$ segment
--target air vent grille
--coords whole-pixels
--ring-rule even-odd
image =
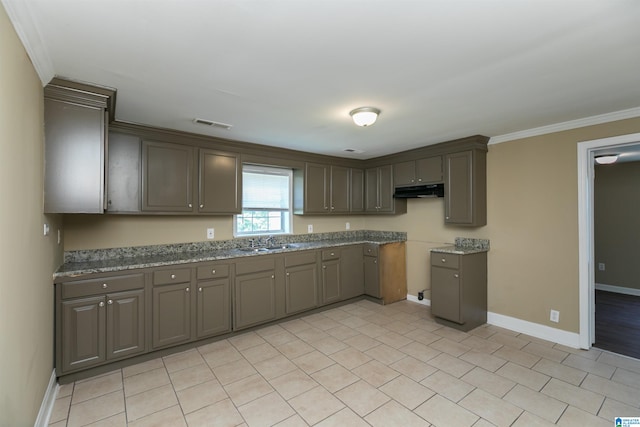
[[[223,129],[228,130],[232,128],[232,125],[219,122],[212,121],[207,119],[195,118],[193,121],[194,123],[209,126]]]

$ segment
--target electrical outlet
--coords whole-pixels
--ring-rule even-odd
[[[207,239],[214,239],[215,234],[214,233],[214,228],[207,228]]]
[[[605,263],[598,263],[598,267],[599,271],[605,271]]]
[[[559,322],[559,315],[560,315],[559,311],[555,310],[550,310],[550,321],[557,323]]]
[[[350,230],[351,226],[350,228],[350,222],[346,222],[346,230]]]
[[[313,226],[312,224],[308,224],[308,233],[313,233]]]
[[[61,230],[59,229],[57,229],[57,244],[60,245],[61,243]]]

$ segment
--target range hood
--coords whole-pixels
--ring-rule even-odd
[[[400,187],[396,187],[394,195],[395,198],[427,198],[444,197],[444,184],[440,183],[438,184],[422,185],[414,186]]]

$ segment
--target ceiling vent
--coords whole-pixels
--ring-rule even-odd
[[[346,148],[342,151],[349,153],[351,153],[358,154],[363,153],[363,151],[361,150],[350,148]]]
[[[193,121],[194,123],[213,127],[220,128],[227,130],[230,130],[232,127],[232,125],[219,122],[217,122],[209,120],[197,118],[196,117]]]

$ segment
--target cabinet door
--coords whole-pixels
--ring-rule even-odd
[[[230,282],[228,278],[198,282],[197,297],[197,318],[196,333],[198,338],[211,336],[230,331]]]
[[[153,335],[152,339],[154,348],[162,347],[187,341],[191,338],[191,297],[189,283],[182,283],[182,284],[159,286],[153,288],[153,323],[152,327],[153,331]]]
[[[147,141],[143,141],[142,168],[143,194],[142,209],[146,211],[177,212],[192,212],[193,152],[192,147],[176,144]]]
[[[109,294],[107,296],[107,314],[106,335],[107,339],[106,343],[107,359],[113,359],[131,355],[141,353],[145,350],[145,315],[144,290],[139,290]]]
[[[366,212],[377,212],[379,208],[379,191],[378,168],[371,168],[365,170],[365,208]]]
[[[199,149],[199,212],[206,213],[241,213],[241,202],[242,193],[241,188],[241,166],[239,156],[235,154],[229,154],[221,153],[211,150]]]
[[[341,299],[343,300],[362,295],[364,291],[363,251],[361,245],[341,247],[340,257],[341,269]]]
[[[420,159],[415,162],[416,166],[416,180],[418,184],[424,184],[439,183],[443,182],[443,173],[442,156],[435,156],[427,158]]]
[[[394,182],[395,186],[402,186],[415,185],[416,179],[416,162],[412,160],[412,161],[397,163],[394,166]]]
[[[104,165],[105,135],[105,108],[82,105],[50,98],[45,98],[45,166],[44,213],[104,213]]]
[[[304,209],[305,213],[329,213],[328,187],[329,179],[329,170],[328,166],[319,164],[310,163],[306,163],[305,170],[305,185],[304,196],[305,204]]]
[[[438,317],[458,323],[463,323],[460,307],[460,282],[458,270],[432,266],[431,271],[431,311],[433,315]]]
[[[341,296],[340,275],[340,259],[332,259],[334,260],[323,261],[322,266],[322,303],[327,304],[339,301]]]
[[[318,288],[317,284],[318,278],[317,264],[312,264],[302,265],[286,268],[285,273],[285,310],[286,314],[292,314],[301,311],[311,309],[317,306],[317,300]]]
[[[364,204],[365,195],[364,176],[364,172],[362,169],[358,169],[352,168],[350,171],[350,212],[364,212],[365,207]]]
[[[104,296],[95,297],[76,300],[65,301],[61,302],[62,318],[61,332],[62,336],[62,371],[67,372],[82,368],[86,368],[106,361],[105,342],[105,321],[106,317]]]
[[[472,151],[468,151],[446,155],[445,204],[445,222],[451,224],[469,224],[473,221],[472,214],[472,175],[471,171],[472,165]]]
[[[344,213],[349,212],[350,206],[349,207],[350,194],[349,168],[335,166],[331,166],[331,191],[330,198],[331,202],[330,211],[333,213]]]
[[[364,256],[364,291],[366,295],[372,296],[377,298],[381,297],[379,276],[378,257],[368,256]]]
[[[393,195],[394,191],[393,178],[393,167],[390,165],[378,167],[378,176],[379,182],[378,186],[379,198],[379,212],[394,212],[394,200]]]
[[[235,317],[234,329],[239,329],[273,320],[276,318],[276,301],[275,278],[275,270],[266,271],[237,275],[235,279],[235,309],[234,313]]]
[[[141,146],[140,139],[135,136],[112,132],[109,132],[108,164],[107,185],[107,212],[140,212],[141,190],[140,175],[141,163]]]

